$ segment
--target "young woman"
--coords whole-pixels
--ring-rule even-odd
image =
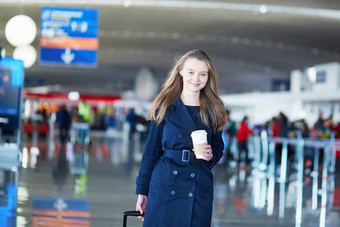
[[[136,183],[136,193],[138,197],[136,205],[136,210],[142,213],[145,211],[144,226],[164,226],[181,227],[197,226],[207,227],[211,225],[213,194],[213,176],[211,170],[220,159],[222,155],[224,146],[221,135],[221,131],[225,123],[225,107],[217,92],[217,75],[210,59],[206,53],[200,50],[191,50],[179,59],[170,72],[162,90],[156,98],[148,117],[151,121],[149,133]],[[196,130],[206,130],[208,134],[208,144],[204,148],[205,155],[200,159],[195,158],[191,136],[191,132]]]

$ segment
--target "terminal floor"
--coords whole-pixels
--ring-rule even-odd
[[[41,223],[33,225],[32,221],[34,216],[33,201],[34,196],[48,196],[52,198],[79,200],[85,200],[89,202],[90,226],[101,227],[122,226],[122,215],[123,211],[134,209],[136,200],[135,189],[135,179],[138,172],[139,162],[127,158],[128,161],[119,161],[114,158],[124,160],[108,149],[104,141],[92,145],[90,153],[86,190],[82,192],[75,192],[75,175],[67,174],[64,184],[57,186],[52,176],[52,170],[56,163],[55,159],[51,160],[43,159],[38,162],[35,168],[21,168],[19,180],[16,226],[62,226],[64,225]],[[253,189],[257,172],[249,168],[241,169],[237,167],[233,168],[227,165],[222,165],[214,167],[215,183],[215,194],[212,226],[218,227],[233,226],[320,226],[321,207],[320,202],[322,196],[318,195],[318,209],[312,209],[312,180],[305,175],[303,186],[303,199],[301,215],[301,223],[297,220],[296,197],[297,193],[294,180],[285,183],[285,206],[280,211],[279,184],[276,180],[274,187],[272,204],[271,208],[267,194],[269,192],[266,180],[267,190],[262,190],[262,194]],[[328,194],[328,204],[333,204],[326,209],[325,227],[339,226],[340,220],[340,178],[339,168],[333,179],[334,190]],[[142,226],[142,221],[131,216],[128,220],[128,226]],[[260,197],[267,198],[265,202],[255,208],[254,201]],[[140,158],[140,151],[134,151],[133,157]]]

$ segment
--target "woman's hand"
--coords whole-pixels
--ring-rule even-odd
[[[213,156],[212,150],[210,145],[205,145],[204,148],[203,153],[204,151],[203,156],[203,158],[201,159],[208,161],[212,160]]]
[[[147,201],[147,196],[139,194],[137,200],[136,207],[136,211],[138,211],[142,214],[144,213]],[[144,221],[144,217],[142,216],[137,217],[143,220],[141,221]]]

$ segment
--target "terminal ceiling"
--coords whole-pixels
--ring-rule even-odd
[[[25,71],[26,87],[53,85],[52,90],[76,90],[89,93],[101,93],[119,95],[124,91],[134,89],[134,81],[139,70],[144,67],[149,67],[154,73],[157,80],[162,84],[171,66],[176,58],[189,50],[198,48],[207,52],[211,57],[217,69],[219,76],[219,88],[221,94],[250,91],[270,91],[272,79],[279,79],[288,80],[292,69],[302,69],[318,64],[340,61],[340,2],[336,0],[311,1],[271,0],[205,1],[205,5],[198,1],[128,1],[130,7],[125,7],[121,1],[98,1],[88,0],[86,5],[78,4],[80,1],[68,0],[69,4],[57,4],[58,1],[38,1],[18,0],[15,4],[4,0],[0,0],[0,37],[7,56],[11,56],[14,49],[5,39],[4,30],[6,22],[12,17],[21,13],[32,17],[39,27],[40,21],[40,11],[42,6],[86,7],[99,9],[99,38],[98,65],[94,68],[43,66],[36,62],[34,66]],[[267,13],[263,14],[258,11],[262,4],[267,4]],[[39,55],[39,37],[32,43]],[[164,7],[166,2],[178,2],[183,4]],[[236,9],[232,10],[233,5]]]

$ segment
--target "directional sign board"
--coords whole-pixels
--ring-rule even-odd
[[[41,23],[40,46],[40,64],[49,64],[72,65],[93,66],[97,66],[97,52],[99,44],[98,37],[98,9],[61,8],[43,7],[41,11]]]
[[[90,205],[89,201],[85,200],[71,200],[52,197],[44,196],[33,196],[33,212],[30,226],[34,227],[49,226],[73,226],[90,227],[90,215],[89,208],[90,210]]]

